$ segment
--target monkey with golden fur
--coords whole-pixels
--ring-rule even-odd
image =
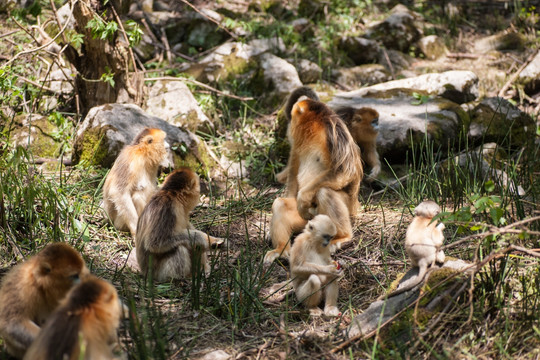
[[[309,310],[311,315],[318,316],[323,313],[318,306],[324,296],[325,301],[324,315],[331,317],[338,316],[340,312],[336,305],[339,291],[338,278],[342,273],[341,266],[332,260],[329,244],[337,232],[336,227],[333,222],[328,216],[320,214],[309,221],[304,230],[295,240],[291,250],[290,265],[292,283],[298,300],[302,302]]]
[[[205,271],[210,271],[206,253],[211,245],[223,243],[223,239],[212,237],[201,231],[195,229],[189,221],[189,214],[199,202],[200,190],[199,178],[196,173],[186,167],[174,171],[167,176],[161,188],[151,199],[143,211],[139,219],[136,238],[136,250],[137,260],[142,273],[146,275],[151,271],[155,280],[164,281],[171,279],[183,278],[191,274],[193,260],[199,262]],[[197,260],[195,256],[201,256]]]
[[[357,109],[350,107],[343,107],[335,110],[338,115],[346,124],[353,138],[361,150],[361,155],[364,162],[371,170],[365,180],[370,183],[377,178],[381,170],[381,164],[376,146],[376,139],[378,135],[379,121],[379,113],[374,109],[368,107],[364,107]]]
[[[115,358],[111,348],[117,341],[117,330],[123,310],[123,305],[119,299],[115,288],[108,282],[91,275],[73,288],[51,316],[25,355],[24,359],[33,360],[52,360],[61,359],[78,360],[82,359],[89,360],[107,360]]]
[[[300,101],[294,103],[290,111],[291,117],[288,129],[288,136],[291,148],[287,169],[287,182],[286,197],[276,199],[272,206],[273,214],[270,227],[270,238],[275,249],[268,252],[263,260],[268,264],[280,256],[289,257],[289,240],[291,235],[301,231],[309,219],[318,214],[327,214],[334,222],[338,230],[332,244],[331,249],[339,248],[343,242],[349,241],[352,237],[352,229],[350,216],[356,213],[358,206],[358,194],[363,173],[359,150],[343,121],[325,104],[307,97],[303,99],[300,95]],[[291,94],[290,99],[298,99],[301,88]]]
[[[379,114],[375,109],[367,107],[356,109],[352,107],[341,107],[335,110],[336,114],[343,120],[356,143],[361,148],[361,157],[364,163],[372,170],[366,178],[366,182],[372,182],[379,174],[381,170],[381,165],[376,146],[376,139],[378,135],[379,121]],[[310,88],[305,86],[295,90],[289,98],[284,110],[289,122],[291,119],[291,112],[294,105],[297,101],[304,98],[308,98],[316,101],[320,101],[318,95]],[[277,182],[283,183],[287,183],[288,166],[276,175]]]
[[[88,270],[79,252],[66,243],[54,243],[48,245],[38,253],[9,271],[2,280],[2,284],[0,288],[0,337],[3,339],[9,353],[17,358],[21,358],[40,332],[40,328],[72,287],[88,275]]]
[[[157,191],[157,178],[159,166],[165,163],[167,159],[169,144],[165,141],[166,133],[160,129],[152,128],[145,128],[136,137],[131,144],[126,146],[120,153],[106,178],[103,189],[103,203],[104,209],[116,228],[122,231],[129,231],[135,237],[138,218],[151,197]]]
[[[430,200],[421,202],[414,210],[415,217],[407,229],[405,244],[405,249],[411,260],[412,265],[419,268],[417,276],[411,278],[401,284],[398,289],[388,296],[394,296],[409,290],[421,283],[424,278],[428,268],[436,263],[444,263],[445,259],[445,255],[441,247],[444,241],[444,236],[443,231],[445,227],[443,223],[439,223],[433,219],[441,210],[438,204]]]

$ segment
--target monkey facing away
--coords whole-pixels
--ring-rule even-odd
[[[131,144],[126,146],[120,153],[106,178],[103,189],[103,207],[116,228],[122,231],[129,231],[135,237],[138,218],[148,201],[157,189],[157,177],[159,166],[167,161],[169,145],[165,140],[167,134],[160,129],[152,128],[145,128],[136,137]]]
[[[336,227],[329,217],[321,214],[316,216],[308,222],[303,232],[296,238],[291,250],[290,268],[293,286],[298,300],[302,302],[309,310],[311,315],[317,316],[323,313],[318,306],[324,296],[325,301],[324,312],[325,316],[339,316],[339,310],[336,305],[339,291],[338,278],[342,272],[341,268],[332,260],[329,246],[330,242],[337,232]]]
[[[341,107],[335,110],[336,114],[344,121],[352,137],[361,150],[361,157],[365,164],[372,169],[370,173],[366,178],[366,181],[371,182],[378,176],[381,170],[381,165],[376,146],[376,139],[378,135],[379,121],[379,113],[374,109],[367,107],[356,109],[352,107]],[[308,98],[319,102],[319,97],[311,88],[304,86],[294,91],[289,98],[284,110],[289,122],[291,119],[291,112],[293,107],[296,102],[302,99]],[[283,183],[287,183],[288,166],[276,175],[277,182]]]
[[[88,270],[81,256],[76,250],[66,243],[53,243],[48,245],[38,253],[24,262],[11,269],[2,280],[2,284],[0,288],[0,334],[10,354],[18,358],[22,358],[24,354],[39,333],[41,327],[70,289],[88,274]]]
[[[328,107],[324,103],[308,98],[302,98],[305,94],[304,88],[299,88],[291,94],[287,110],[292,102],[291,119],[288,129],[288,136],[291,147],[287,169],[287,182],[286,197],[275,199],[272,208],[273,214],[270,227],[270,238],[275,249],[268,252],[265,256],[265,263],[271,262],[280,256],[289,257],[289,239],[292,234],[301,231],[309,220],[316,214],[327,214],[337,226],[337,234],[332,243],[332,249],[339,248],[343,242],[349,241],[352,237],[352,229],[350,216],[356,213],[358,205],[358,193],[363,172],[359,149],[355,143],[343,121]],[[301,98],[298,102],[292,101]]]
[[[78,360],[82,359],[89,360],[106,360],[113,359],[112,345],[117,342],[117,330],[123,310],[123,305],[119,299],[116,290],[109,282],[90,275],[71,290],[61,304],[50,317],[25,355],[24,359],[33,360],[52,360],[61,359]]]
[[[207,273],[209,268],[206,252],[211,245],[223,243],[223,239],[212,237],[201,231],[195,229],[189,222],[189,214],[199,202],[200,190],[199,176],[188,168],[182,168],[174,171],[168,175],[159,191],[152,197],[139,218],[136,239],[136,250],[137,260],[142,273],[147,274],[151,271],[155,280],[160,281],[165,281],[172,278],[183,278],[192,273],[192,262],[198,261]]]
[[[411,260],[412,265],[419,268],[417,276],[409,279],[400,284],[399,288],[388,296],[394,296],[409,290],[421,283],[427,271],[428,267],[436,263],[444,263],[445,255],[441,247],[444,241],[444,236],[443,231],[445,227],[443,223],[437,223],[437,221],[432,221],[435,216],[440,213],[441,209],[434,201],[429,200],[421,202],[414,210],[415,217],[407,229],[405,244],[405,249]]]

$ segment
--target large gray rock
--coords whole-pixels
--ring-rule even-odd
[[[335,95],[328,105],[333,108],[344,106],[350,106],[354,108],[371,107],[379,111],[379,134],[377,138],[378,153],[392,163],[403,162],[406,151],[412,148],[414,144],[420,144],[426,137],[432,141],[435,149],[440,147],[447,148],[458,135],[467,119],[467,114],[456,104],[441,97],[429,97],[425,94],[419,100],[413,89],[374,90],[364,91],[363,89]],[[365,89],[372,89],[372,86]]]
[[[540,52],[537,52],[536,56],[532,60],[523,70],[518,77],[518,82],[524,86],[525,90],[528,94],[533,94],[540,91]]]
[[[259,58],[265,89],[271,89],[272,91],[269,95],[270,103],[283,101],[292,92],[297,88],[303,85],[294,66],[285,60],[269,53],[264,53]]]
[[[146,110],[149,115],[155,116],[160,118],[175,126],[183,127],[194,132],[198,130],[207,131],[214,127],[208,118],[202,111],[193,95],[184,82],[180,81],[174,81],[164,80],[162,81],[156,81],[150,89],[148,99],[146,103]]]
[[[286,50],[282,40],[278,38],[260,39],[253,40],[246,44],[238,42],[231,42],[223,44],[206,56],[194,64],[187,64],[181,69],[198,80],[205,82],[216,82],[220,80],[225,80],[229,77],[244,73],[251,69],[259,67],[258,66],[256,57],[265,52],[280,52]]]
[[[470,122],[468,134],[469,139],[473,142],[495,142],[500,145],[509,145],[519,147],[534,139],[536,127],[533,119],[527,114],[523,112],[506,100],[498,97],[491,97],[483,100],[473,109],[470,115]]]
[[[302,83],[307,84],[317,82],[321,78],[323,71],[319,65],[306,59],[300,59],[297,61],[288,61],[293,63],[298,73],[298,75]]]
[[[384,66],[379,64],[367,64],[348,68],[339,68],[332,71],[332,78],[340,85],[352,88],[357,88],[363,86],[376,84],[386,82],[392,78]]]
[[[417,44],[420,49],[427,59],[434,60],[445,55],[448,51],[444,42],[441,38],[435,35],[430,35],[420,39]]]
[[[526,41],[526,37],[522,34],[515,32],[503,32],[491,36],[485,37],[476,41],[475,42],[475,49],[477,52],[484,53],[494,50],[520,50],[524,48]]]
[[[379,57],[380,47],[377,41],[364,38],[360,37],[344,37],[346,38],[341,38],[338,45],[338,49],[342,51],[357,65],[365,64],[375,62]]]
[[[375,92],[397,89],[409,89],[422,92],[428,95],[437,95],[448,99],[459,104],[475,100],[478,96],[478,77],[472,71],[449,71],[441,73],[431,73],[409,78],[391,81],[360,89],[352,92],[348,95],[361,96]]]
[[[366,37],[375,40],[382,42],[386,48],[393,49],[406,52],[412,44],[416,42],[421,37],[421,32],[417,27],[415,23],[417,19],[417,15],[402,5],[398,5],[393,8],[391,13],[387,18],[382,21],[370,26],[366,31]]]
[[[349,328],[344,332],[346,336],[353,337],[361,334],[365,335],[377,329],[377,327],[389,321],[392,317],[411,304],[418,298],[419,291],[423,284],[423,282],[416,287],[395,296],[373,302],[370,306],[359,315],[354,318],[352,323]],[[431,278],[437,278],[431,285],[436,286],[441,280],[454,275],[459,272],[472,270],[471,264],[461,260],[449,260],[444,263],[441,269],[437,269],[427,274],[425,280],[430,282]],[[432,312],[441,302],[447,302],[463,283],[465,278],[462,276],[457,276],[449,280],[449,284],[440,289],[440,294],[428,300],[422,307]],[[418,268],[413,268],[406,273],[399,282],[402,283],[418,273]]]
[[[49,121],[47,117],[37,114],[22,114],[17,116],[14,120],[15,127],[11,130],[11,140],[14,145],[21,146],[31,152],[34,157],[55,158],[59,155],[62,149],[62,142],[56,140],[53,134],[58,133],[59,128]]]
[[[111,167],[122,148],[133,140],[140,131],[146,127],[159,128],[167,133],[167,140],[171,146],[174,167],[187,166],[197,170],[201,168],[213,172],[216,158],[202,141],[190,131],[179,128],[159,118],[146,114],[138,106],[130,104],[108,104],[91,108],[77,132],[73,150],[73,164],[84,162],[88,164]]]

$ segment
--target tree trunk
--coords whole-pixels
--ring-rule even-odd
[[[106,9],[106,22],[113,21],[119,23],[120,19],[114,7],[113,1],[104,6],[101,1],[91,0],[80,0],[75,3],[73,13],[76,23],[75,28],[77,32],[84,35],[84,42],[81,47],[80,53],[73,48],[67,49],[66,54],[69,61],[74,65],[78,72],[75,82],[81,114],[85,115],[92,107],[108,103],[135,103],[140,105],[143,82],[142,73],[137,73],[129,44],[119,25],[119,29],[111,38],[103,39],[99,37],[93,38],[92,29],[86,27],[88,22],[96,16],[101,16]],[[102,74],[113,73],[114,87],[108,82],[101,80]],[[135,73],[129,74],[130,67]]]

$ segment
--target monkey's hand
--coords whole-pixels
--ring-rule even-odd
[[[297,208],[298,212],[302,218],[308,220],[312,219],[314,215],[315,214],[312,214],[317,212],[312,210],[315,208],[315,210],[317,206],[313,201],[313,196],[306,196],[309,195],[304,192],[300,191],[298,194],[297,203]]]
[[[327,275],[339,276],[341,275],[343,271],[342,267],[337,268],[336,264],[333,263],[330,265],[325,266],[325,270],[327,273]]]
[[[209,236],[209,242],[210,246],[215,247],[220,247],[223,245],[227,245],[227,240],[223,238],[221,238]]]

